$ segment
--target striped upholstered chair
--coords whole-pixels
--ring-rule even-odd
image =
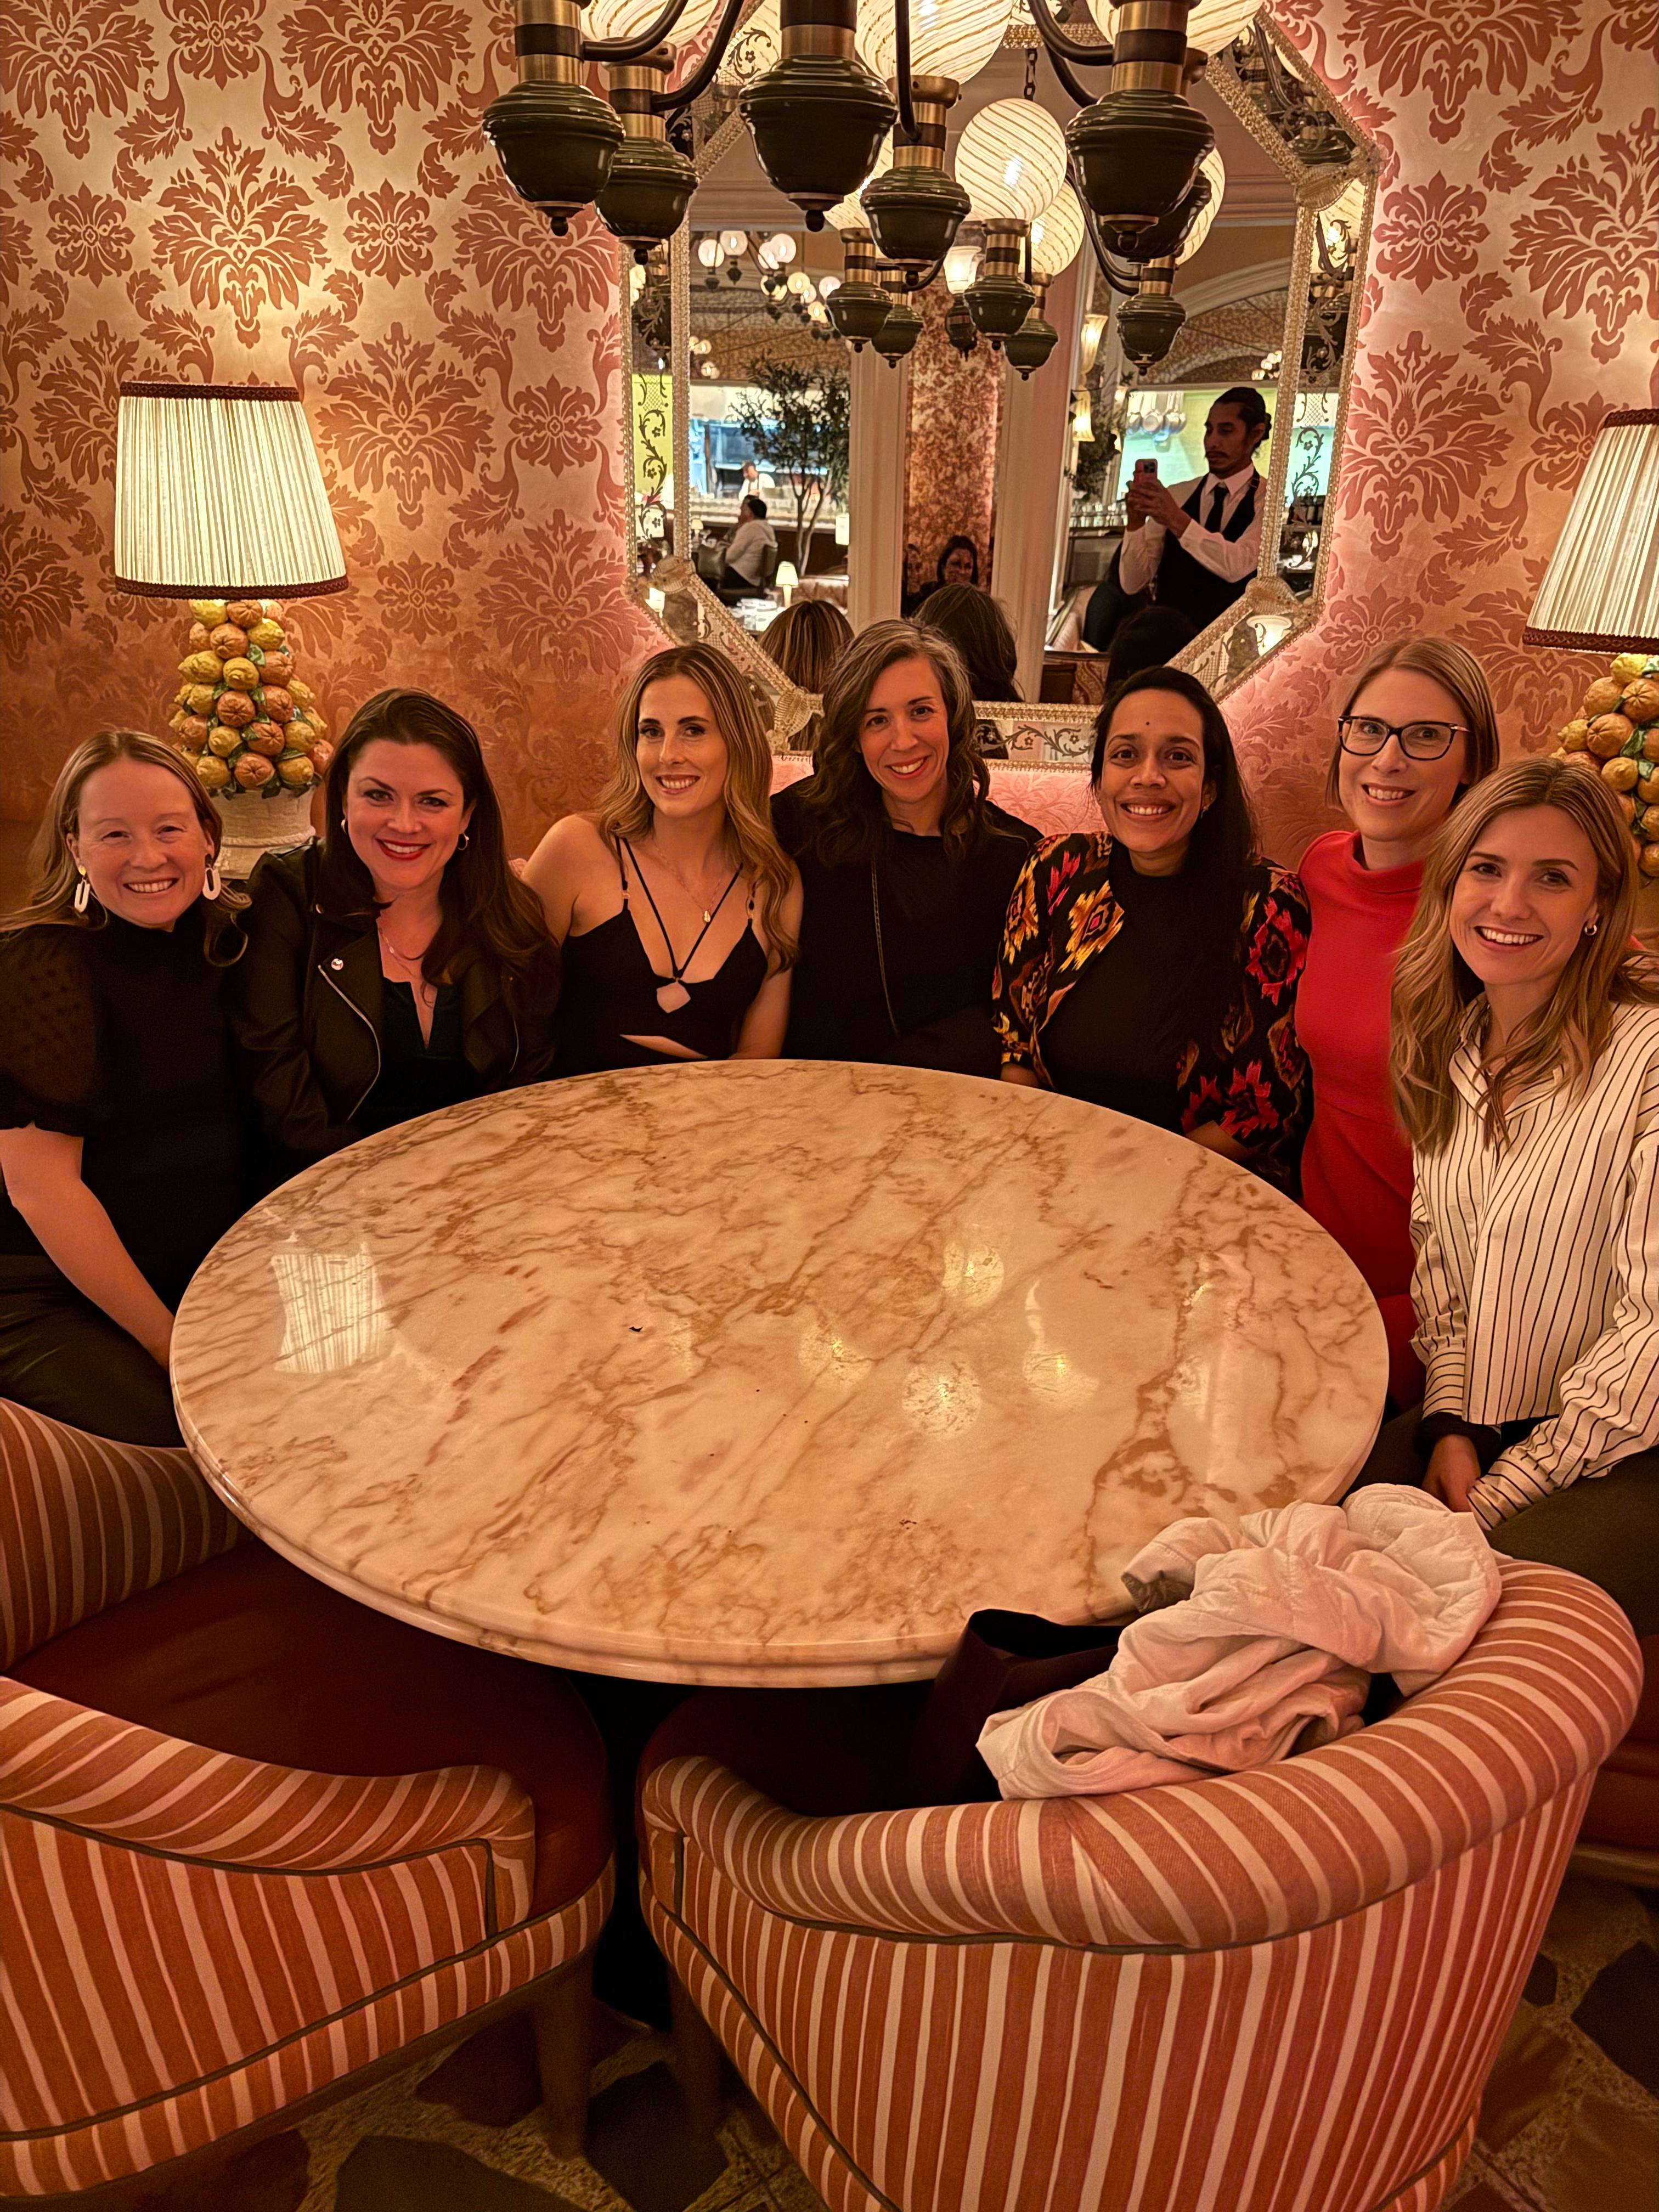
[[[186,1454],[105,1443],[0,1401],[0,2199],[55,2205],[91,2190],[97,2203],[133,2200],[269,2130],[520,2005],[534,2006],[555,2145],[578,2148],[586,2098],[589,1960],[611,1900],[613,1871],[603,1748],[580,1702],[551,1674],[410,1629],[336,1596],[251,1541],[198,1478]],[[247,1738],[282,1747],[278,1760],[240,1754]],[[469,1737],[483,1747],[463,1761],[453,1747]],[[381,1729],[390,1755],[364,1762]]]
[[[647,1916],[674,1971],[836,2212],[1432,2212],[1467,2155],[1485,2080],[1535,1950],[1597,1766],[1629,1723],[1639,1680],[1636,1644],[1620,1613],[1591,1586],[1552,1568],[1504,1563],[1502,1602],[1470,1650],[1438,1684],[1359,1735],[1269,1770],[1120,1796],[805,1818],[788,1813],[708,1757],[669,1758],[643,1781]],[[675,1717],[682,1744],[696,1726],[690,1705]]]

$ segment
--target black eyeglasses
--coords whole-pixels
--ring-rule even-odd
[[[1425,761],[1443,757],[1457,734],[1468,734],[1466,726],[1436,721],[1414,721],[1404,726],[1391,726],[1376,718],[1348,716],[1339,719],[1339,739],[1342,750],[1361,757],[1373,757],[1382,750],[1391,736],[1399,739],[1401,750],[1409,758]]]

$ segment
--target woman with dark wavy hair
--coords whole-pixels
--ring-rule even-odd
[[[997,978],[996,1010],[1006,1081],[1060,1091],[1175,1131],[1291,1188],[1310,1106],[1306,1061],[1296,1036],[1293,1012],[1310,927],[1306,901],[1296,877],[1257,858],[1255,828],[1224,719],[1203,685],[1188,674],[1159,666],[1127,679],[1102,706],[1091,770],[1103,830],[1048,839],[1030,859],[1010,908]]]
[[[452,708],[422,692],[390,689],[371,698],[354,716],[327,770],[323,837],[316,846],[263,860],[255,871],[233,1016],[264,1135],[291,1172],[371,1133],[478,1095],[544,1079],[551,1066],[560,963],[536,899],[510,871],[500,808],[475,731]]]
[[[995,1078],[999,1061],[990,1018],[990,983],[1009,896],[1037,832],[989,802],[989,777],[977,747],[969,678],[957,649],[939,634],[903,621],[886,621],[865,629],[839,661],[825,692],[813,777],[778,793],[772,806],[780,839],[801,869],[805,907],[786,1049],[791,1055],[927,1066]]]
[[[179,1443],[167,1376],[173,1311],[194,1269],[242,1209],[239,1121],[222,987],[245,948],[239,922],[246,901],[218,877],[220,823],[205,792],[178,752],[143,733],[112,729],[77,746],[60,771],[33,849],[31,894],[0,927],[0,1395],[87,1431],[125,1442],[164,1447]]]

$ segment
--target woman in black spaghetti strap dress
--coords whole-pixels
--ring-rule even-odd
[[[801,919],[800,879],[771,832],[768,804],[772,757],[755,703],[738,672],[714,648],[694,644],[657,653],[637,672],[619,712],[617,769],[611,789],[594,814],[567,817],[547,832],[525,872],[565,957],[555,1076],[651,1066],[676,1060],[778,1056],[787,1024],[790,976]]]

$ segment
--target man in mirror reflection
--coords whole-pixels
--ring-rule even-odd
[[[747,596],[769,584],[776,567],[777,538],[768,520],[766,501],[751,493],[739,505],[738,523],[726,546],[720,582],[721,593]]]
[[[1257,570],[1261,527],[1261,483],[1254,458],[1272,424],[1260,390],[1240,385],[1221,393],[1210,408],[1203,434],[1206,474],[1166,487],[1151,468],[1137,468],[1124,495],[1127,521],[1118,558],[1118,580],[1126,595],[1152,588],[1158,605],[1179,610],[1200,631],[1237,600]]]

